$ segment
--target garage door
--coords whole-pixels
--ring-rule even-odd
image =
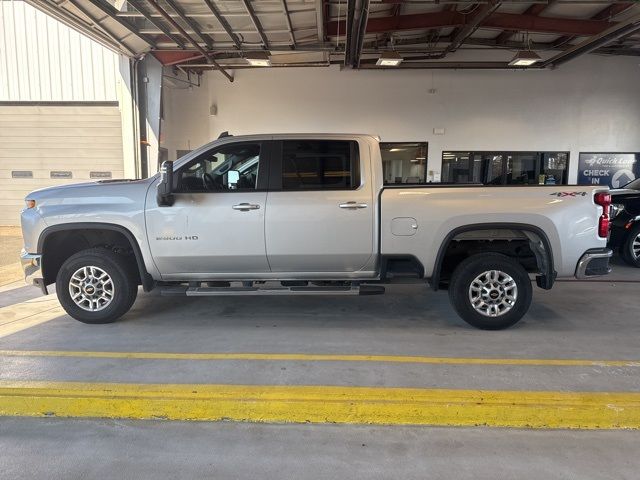
[[[123,159],[120,111],[116,103],[95,104],[19,105],[0,104],[0,225],[18,225],[20,211],[24,204],[24,198],[30,191],[48,186],[109,178],[123,178]]]

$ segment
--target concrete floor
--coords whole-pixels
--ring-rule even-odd
[[[405,355],[453,357],[617,360],[640,360],[640,283],[640,271],[617,266],[618,275],[597,283],[561,282],[551,291],[535,290],[533,306],[523,321],[507,331],[483,332],[469,327],[452,312],[445,292],[434,293],[421,285],[388,287],[388,295],[368,297],[167,298],[141,292],[131,312],[116,324],[89,326],[75,321],[57,310],[55,299],[38,297],[37,290],[17,284],[0,287],[0,319],[23,314],[26,322],[44,308],[50,315],[38,323],[0,335],[0,350],[65,350],[192,353],[221,352]],[[92,478],[105,476],[127,478],[410,478],[635,479],[640,468],[640,431],[556,431],[507,429],[329,425],[280,425],[53,419],[49,418],[0,418],[0,478]],[[205,361],[39,357],[0,355],[0,380],[299,385],[325,385],[472,389],[640,392],[640,367],[590,366],[444,365],[372,362],[254,361],[247,360]]]
[[[640,445],[638,432],[620,431],[541,431],[506,429],[469,428],[379,427],[332,425],[270,425],[230,423],[204,423],[0,418],[0,478],[13,480],[118,478],[123,479],[259,479],[264,480],[303,479],[408,479],[541,480],[569,479],[629,480],[638,478]]]

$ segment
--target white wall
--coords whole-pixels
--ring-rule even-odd
[[[176,149],[192,149],[217,137],[220,132],[227,130],[234,134],[297,132],[344,132],[377,134],[385,141],[429,141],[429,170],[440,171],[442,150],[570,151],[570,182],[576,182],[579,151],[640,151],[640,66],[637,58],[586,56],[552,71],[431,71],[425,70],[359,71],[341,70],[337,67],[306,69],[301,68],[237,70],[232,84],[216,71],[207,73],[202,87],[190,89],[165,89],[165,117],[162,146],[167,147],[173,160]],[[445,135],[433,135],[433,128],[445,128]],[[210,116],[210,105],[217,105],[217,115]],[[427,92],[432,88],[438,90],[434,95]]]

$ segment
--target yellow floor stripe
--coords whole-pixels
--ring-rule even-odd
[[[464,365],[503,365],[532,366],[623,367],[640,367],[640,360],[597,360],[575,359],[537,359],[515,358],[469,358],[445,357],[370,355],[314,354],[288,353],[184,353],[150,352],[78,351],[0,350],[0,356],[11,357],[68,357],[122,359],[186,360],[216,361],[225,360],[296,361],[320,362],[324,361],[345,362],[373,362]]]
[[[0,385],[0,416],[40,416],[217,421],[223,420],[280,423],[325,423],[466,426],[483,425],[500,427],[605,429],[620,428],[640,429],[640,393],[616,393],[501,391],[316,386],[185,385],[179,384],[114,384],[59,382],[16,382],[2,381]]]

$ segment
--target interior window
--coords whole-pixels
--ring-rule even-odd
[[[208,152],[181,170],[179,178],[179,190],[185,192],[229,191],[242,190],[253,190],[257,188],[257,179],[259,172],[260,144],[232,144]]]
[[[384,185],[401,184],[419,184],[426,183],[427,175],[427,142],[421,142],[402,143],[398,142],[382,142],[380,145],[384,178]]]
[[[482,183],[486,185],[554,185],[567,183],[568,152],[443,152],[442,169],[442,181],[456,183]]]
[[[282,172],[282,190],[313,190],[336,189],[355,189],[360,185],[358,149],[357,142],[349,141],[302,140],[283,141]]]

